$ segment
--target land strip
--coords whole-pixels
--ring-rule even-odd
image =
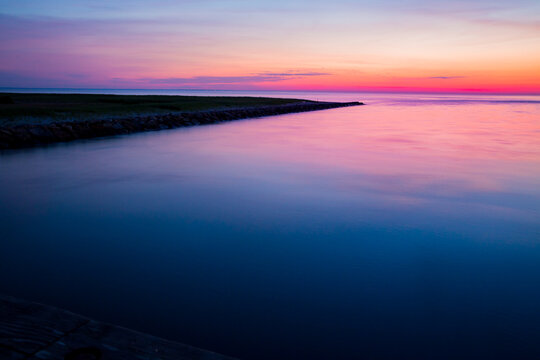
[[[181,127],[216,123],[241,119],[327,109],[350,106],[363,105],[359,102],[321,102],[296,99],[260,98],[250,97],[223,97],[100,95],[74,94],[28,94],[0,93],[0,149],[21,148],[75,140]]]

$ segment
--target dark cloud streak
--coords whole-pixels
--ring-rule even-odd
[[[303,72],[305,73],[299,72],[292,72],[278,73],[267,72],[263,73],[259,73],[258,75],[267,76],[284,76],[282,77],[297,76],[303,77],[310,76],[319,76],[332,75],[331,73],[315,72]]]
[[[305,77],[330,75],[329,73],[315,72],[291,72],[279,73],[263,72],[255,75],[237,76],[209,76],[183,77],[157,78],[140,78],[135,80],[142,83],[155,84],[182,85],[200,85],[223,84],[244,84],[264,82],[273,82],[296,79]],[[127,79],[115,79],[118,81],[130,81]]]

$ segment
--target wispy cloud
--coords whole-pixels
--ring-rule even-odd
[[[285,72],[281,73],[273,72],[264,72],[253,75],[237,76],[206,76],[184,77],[152,78],[141,78],[134,80],[140,83],[176,85],[209,85],[232,84],[248,84],[266,82],[273,82],[289,80],[306,77],[332,75],[328,73],[318,72]],[[116,78],[116,81],[130,81],[132,80]]]
[[[431,77],[428,77],[428,79],[438,79],[447,80],[456,79],[465,78],[465,76],[435,76]]]
[[[528,30],[536,33],[530,35],[538,35],[538,31],[540,31],[540,20],[520,19],[512,19],[490,18],[480,18],[472,20],[479,24],[486,25],[494,27],[502,27],[520,29],[524,30]]]
[[[185,77],[187,78],[180,77],[158,78],[141,78],[136,81],[154,84],[176,84],[180,85],[203,84],[207,85],[216,84],[226,84],[249,83],[275,81],[280,81],[285,79],[284,77],[255,75],[251,76],[205,76]]]

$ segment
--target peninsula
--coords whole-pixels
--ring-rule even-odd
[[[75,140],[181,127],[216,123],[233,120],[359,105],[364,105],[360,102],[324,102],[295,99],[252,97],[175,96],[161,95],[109,95],[87,94],[0,93],[0,149],[21,148]]]

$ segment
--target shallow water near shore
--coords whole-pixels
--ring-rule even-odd
[[[229,95],[293,97],[317,100],[367,102],[363,106],[235,121],[227,123],[75,142],[34,149],[0,152],[0,288],[3,293],[65,308],[97,319],[245,359],[404,359],[540,358],[540,96],[479,96],[422,94],[286,93],[233,93]],[[209,92],[169,92],[204,95]]]

